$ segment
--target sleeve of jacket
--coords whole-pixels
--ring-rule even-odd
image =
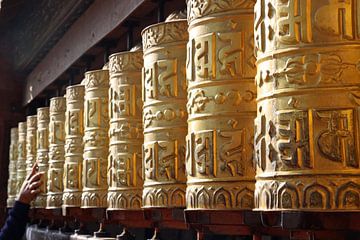
[[[21,240],[24,234],[26,229],[26,225],[28,221],[29,217],[28,217],[30,205],[22,203],[18,201],[16,201],[13,208],[10,211],[5,223],[0,232],[0,240]]]

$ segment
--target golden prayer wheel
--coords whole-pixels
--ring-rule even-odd
[[[47,184],[47,197],[46,208],[50,209],[55,208],[60,208],[62,205],[63,183],[64,170],[65,154],[65,121],[66,101],[66,97],[55,97],[50,99],[50,111],[49,134],[49,164]]]
[[[65,154],[64,177],[63,206],[64,207],[81,207],[82,180],[83,149],[84,123],[83,119],[84,113],[84,94],[85,90],[83,85],[76,85],[67,87],[66,92],[66,103],[65,126]]]
[[[43,172],[44,173],[41,179],[43,183],[40,188],[41,192],[40,193],[35,200],[34,204],[35,208],[46,208],[47,188],[47,179],[48,165],[49,155],[48,157],[49,149],[49,107],[37,108],[37,154],[36,158],[38,163],[39,172]]]
[[[9,159],[9,173],[8,186],[8,190],[7,207],[9,208],[13,207],[15,200],[17,192],[17,168],[16,166],[17,162],[17,158],[18,132],[18,128],[11,128],[10,138]]]
[[[108,155],[109,143],[108,131],[109,127],[108,105],[109,79],[109,70],[98,70],[94,71],[85,72],[85,92],[84,115],[84,140],[83,183],[82,181],[83,189],[81,200],[81,208],[92,208],[107,207],[107,191],[108,187],[107,182]]]
[[[359,8],[354,1],[324,1],[312,0],[296,1],[292,0],[280,1],[258,0],[255,9],[255,43],[258,70],[256,79],[258,95],[258,105],[254,143],[256,150],[257,176],[255,195],[255,207],[260,210],[300,210],[317,211],[360,210],[359,128],[360,80]]]
[[[18,151],[17,156],[17,161],[16,165],[17,173],[17,194],[18,194],[23,183],[26,177],[26,139],[27,123],[25,122],[19,122],[18,125],[18,143],[17,147]]]
[[[188,176],[186,197],[187,209],[212,209],[216,210],[245,209],[253,208],[255,173],[253,165],[253,140],[254,119],[256,115],[256,88],[254,80],[256,74],[255,59],[253,52],[253,13],[254,1],[207,1],[187,0],[187,10],[189,26],[189,35],[187,64],[188,96],[187,110],[189,115],[188,124],[186,167]]]
[[[26,145],[26,175],[28,175],[31,173],[32,169],[33,166],[36,161],[36,141],[37,121],[37,115],[32,115],[34,116],[27,116],[27,126]]]
[[[185,157],[186,145],[185,141],[187,130],[186,97],[186,91],[187,89],[185,72],[186,52],[186,43],[188,39],[187,24],[187,20],[174,20],[149,26],[142,31],[144,57],[143,78],[143,98],[144,102],[143,113],[144,134],[143,157],[143,177],[144,181],[143,200],[143,207],[185,207],[185,193],[186,187],[185,164]]]
[[[142,196],[143,182],[141,174],[142,172],[142,152],[143,136],[142,117],[141,80],[141,69],[143,65],[143,55],[142,51],[132,51],[128,52],[123,52],[114,54],[109,57],[110,89],[109,103],[110,119],[110,127],[109,134],[110,138],[109,151],[109,163],[108,182],[109,186],[108,195],[108,209],[140,209],[142,205]]]

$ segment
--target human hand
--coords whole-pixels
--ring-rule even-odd
[[[30,204],[30,202],[36,198],[40,191],[39,187],[44,183],[41,180],[42,175],[43,177],[43,173],[37,172],[38,170],[38,166],[36,162],[33,166],[32,171],[26,178],[22,185],[19,192],[18,201],[19,201],[26,204]]]

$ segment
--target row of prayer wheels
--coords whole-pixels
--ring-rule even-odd
[[[311,210],[323,211],[346,210],[360,210],[359,128],[360,114],[360,14],[356,1],[310,0],[217,0],[187,0],[187,21],[179,14],[170,16],[167,21],[147,27],[142,32],[143,48],[111,55],[108,69],[86,72],[84,84],[67,87],[66,96],[50,99],[50,108],[39,108],[36,116],[28,116],[27,121],[11,130],[8,200],[8,206],[12,206],[16,191],[36,159],[40,170],[47,173],[41,195],[35,200],[34,207],[58,208],[64,206],[89,208],[104,207],[111,209],[133,209],[159,207],[185,207],[191,210],[204,209]]]

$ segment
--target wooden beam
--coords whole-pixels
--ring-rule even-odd
[[[135,10],[143,4],[146,0],[96,0],[75,23],[70,28],[53,48],[49,52],[44,58],[26,78],[26,85],[23,104],[25,105],[29,103],[50,84],[56,80],[63,73],[78,59],[87,51],[118,26]]]

